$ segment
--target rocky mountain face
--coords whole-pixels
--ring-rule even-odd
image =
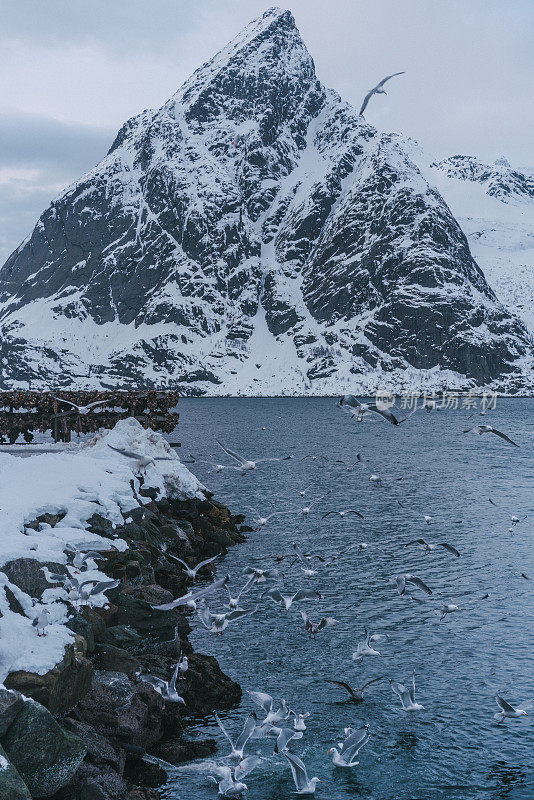
[[[249,26],[209,62],[200,68],[160,110],[143,112],[123,125],[106,157],[49,206],[26,241],[10,257],[0,272],[3,385],[146,386],[176,385],[189,394],[329,394],[351,388],[362,393],[382,387],[435,389],[485,386],[518,392],[532,385],[532,340],[524,325],[499,302],[472,256],[465,236],[439,192],[431,187],[396,136],[380,134],[338,96],[317,81],[314,65],[289,12],[273,8]]]
[[[484,163],[472,156],[455,155],[436,163],[432,163],[432,167],[443,172],[449,177],[481,184],[488,195],[499,198],[504,201],[523,200],[534,200],[534,175],[513,169],[506,158],[500,158],[490,165]]]

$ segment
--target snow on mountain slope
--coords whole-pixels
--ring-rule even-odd
[[[451,162],[464,157],[454,157],[433,165],[426,175],[437,187],[448,204],[469,240],[470,250],[499,299],[511,312],[522,320],[530,331],[534,334],[534,176],[526,171],[512,169],[505,159],[500,159],[492,166],[477,164],[477,169],[469,170],[467,177],[464,171],[451,169]]]
[[[399,136],[381,134],[315,77],[314,65],[289,12],[273,8],[252,23],[208,63],[201,67],[160,110],[143,112],[124,124],[105,159],[66,191],[43,213],[31,235],[10,257],[0,272],[3,385],[76,385],[80,386],[177,385],[188,394],[329,394],[349,389],[371,392],[380,387],[439,389],[483,386],[521,392],[532,386],[532,339],[523,324],[500,302],[472,257],[465,235],[439,192],[428,183]]]

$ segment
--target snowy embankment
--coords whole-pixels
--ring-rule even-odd
[[[123,525],[129,511],[151,500],[138,494],[139,482],[136,477],[137,462],[111,449],[108,444],[153,458],[144,477],[144,487],[158,488],[161,495],[180,499],[203,498],[203,487],[185,467],[161,435],[144,429],[133,418],[119,421],[113,430],[103,432],[89,441],[60,446],[57,452],[44,452],[28,456],[0,452],[0,682],[11,672],[22,670],[43,675],[61,661],[67,645],[74,640],[74,634],[66,626],[68,607],[66,590],[51,584],[38,601],[12,583],[2,569],[15,559],[33,559],[41,563],[63,564],[71,575],[77,573],[66,545],[84,550],[127,550],[127,543],[117,536],[111,539],[87,532],[88,521],[95,512],[109,520],[114,527]],[[39,637],[32,622],[45,607],[51,612],[47,635]],[[44,514],[65,515],[53,526],[42,521],[34,528],[25,526]],[[109,580],[108,576],[96,569],[96,562],[88,561],[87,579]],[[103,606],[107,601],[104,593],[91,598],[92,605]],[[13,596],[25,613],[13,610]]]

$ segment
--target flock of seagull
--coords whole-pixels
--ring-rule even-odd
[[[306,585],[295,592],[284,592],[278,567],[246,566],[242,571],[244,585],[232,592],[229,574],[199,588],[193,586],[179,599],[152,608],[163,610],[182,608],[196,614],[201,625],[214,635],[222,635],[225,629],[244,617],[259,612],[259,601],[271,602],[286,614],[293,606],[322,599],[322,594],[309,585],[322,566],[329,566],[350,551],[360,553],[370,546],[365,542],[357,542],[329,557],[313,552],[306,552],[294,541],[290,552],[270,557],[299,569]],[[248,787],[244,780],[266,757],[244,754],[249,741],[269,738],[274,741],[274,754],[281,754],[286,760],[293,777],[296,795],[313,795],[321,779],[309,776],[301,758],[290,749],[304,734],[309,713],[293,711],[283,698],[277,701],[267,693],[250,690],[249,697],[263,712],[263,719],[259,720],[256,711],[249,714],[242,729],[234,739],[216,714],[214,718],[231,747],[227,760],[239,763],[215,767],[217,775],[209,776],[217,784],[219,795],[228,798],[239,798]],[[334,766],[347,769],[358,765],[358,753],[370,739],[370,726],[366,725],[358,728],[346,727],[340,742],[328,751]],[[376,403],[362,403],[352,395],[345,395],[338,403],[339,408],[359,421],[367,414],[375,414],[394,426],[404,423],[389,410]],[[220,464],[204,461],[216,471],[229,470],[239,471],[243,476],[263,463],[287,460],[292,457],[251,459],[244,457],[217,440],[219,446],[231,460],[232,464]],[[430,596],[434,592],[421,577],[407,572],[390,578],[398,594],[419,603],[417,592]],[[426,708],[416,700],[415,674],[406,685],[389,677],[389,684],[403,711],[412,716]],[[275,511],[264,516],[255,512],[253,518],[257,530],[261,530],[274,516],[298,516],[307,520],[315,506],[331,493],[327,492],[307,502],[305,506],[291,511]],[[381,656],[377,646],[389,639],[387,634],[372,633],[365,629],[365,637],[357,643],[352,659],[359,662],[368,657]],[[498,694],[495,698],[500,710],[494,715],[498,723],[527,715],[531,702],[513,706]],[[457,559],[461,556],[457,548],[446,541],[431,542],[421,537],[406,542],[406,547],[420,547],[427,555],[438,549]],[[301,609],[300,614],[306,634],[313,639],[323,630],[337,624],[335,617],[310,618],[307,610]],[[359,468],[368,470],[370,482],[378,486],[391,485],[403,478],[384,479],[375,473],[365,458],[359,453],[352,464],[339,460],[349,472]],[[347,693],[349,700],[358,703],[363,701],[366,688],[385,679],[381,674],[357,689],[342,680],[327,681]],[[163,686],[161,679],[143,675],[168,701],[184,703],[176,691],[177,666],[170,684]],[[186,576],[194,582],[201,568],[215,569],[216,556],[192,566],[181,560]],[[321,520],[335,515],[342,519],[350,515],[363,519],[362,510],[354,508],[341,509],[331,508],[321,515]],[[507,443],[518,447],[507,435],[488,425],[478,425],[463,432],[492,433]],[[219,590],[226,593],[226,609],[215,612],[210,609],[207,600]],[[257,603],[247,609],[242,604],[243,598],[256,587],[261,590]],[[435,518],[410,510],[402,501],[396,501],[401,508],[418,516],[422,524],[431,525]],[[440,621],[461,609],[456,604],[448,603],[440,608]],[[298,491],[299,498],[306,498],[314,484]],[[321,454],[303,457],[315,461],[327,458]],[[515,514],[511,519],[512,527],[521,521]],[[431,406],[423,410],[434,410]]]
[[[244,583],[238,590],[232,591],[228,574],[200,587],[195,585],[201,570],[216,572],[215,563],[221,556],[214,556],[192,565],[172,554],[166,555],[179,563],[191,585],[186,594],[166,604],[154,605],[154,609],[167,611],[181,608],[196,614],[201,625],[214,635],[222,635],[228,626],[259,610],[258,603],[251,608],[242,607],[242,599],[257,586],[262,590],[258,600],[275,604],[285,614],[296,604],[322,599],[322,594],[309,585],[321,566],[329,567],[348,552],[362,553],[370,546],[365,542],[358,542],[328,557],[315,553],[307,553],[294,541],[290,552],[273,557],[276,561],[298,567],[307,586],[291,593],[284,592],[278,567],[265,568],[246,566],[242,571]],[[250,698],[263,712],[264,718],[259,720],[256,712],[251,712],[238,736],[234,739],[216,714],[215,719],[231,748],[228,760],[238,760],[238,764],[216,767],[217,776],[209,776],[217,784],[219,795],[228,798],[239,798],[248,787],[244,780],[265,758],[257,755],[245,756],[245,746],[252,740],[274,738],[274,753],[284,756],[291,771],[297,795],[313,795],[321,779],[309,776],[305,764],[289,747],[303,737],[309,712],[296,712],[282,699],[276,701],[265,692],[249,691]],[[119,580],[102,581],[87,574],[103,556],[91,544],[80,543],[75,547],[67,545],[65,551],[69,559],[65,574],[56,574],[43,567],[46,580],[64,590],[66,601],[76,607],[101,597],[107,591],[119,585]],[[334,765],[341,768],[352,768],[358,764],[358,753],[370,739],[369,724],[358,728],[346,727],[341,741],[328,751]],[[139,676],[161,694],[165,702],[185,704],[178,690],[178,683],[187,678],[188,658],[182,655],[177,625],[176,632],[177,662],[169,681],[146,673]],[[404,423],[415,411],[400,420],[388,407],[379,403],[362,403],[352,395],[344,395],[337,405],[359,422],[367,414],[374,414],[395,427]],[[242,456],[216,439],[218,445],[231,460],[231,464],[221,464],[192,459],[191,463],[208,463],[214,471],[233,470],[244,476],[264,463],[285,461],[293,456],[251,459]],[[308,520],[315,506],[327,498],[330,491],[308,501],[308,495],[314,487],[314,482],[297,493],[306,504],[298,509],[272,512],[264,516],[255,512],[252,518],[257,530],[261,530],[274,516],[293,516]],[[408,596],[417,603],[416,591],[432,596],[432,589],[417,575],[402,573],[390,578],[399,596]],[[389,683],[403,710],[411,715],[426,709],[415,699],[415,674],[408,686],[390,678]],[[368,657],[381,656],[377,646],[388,638],[387,634],[372,634],[365,628],[365,637],[357,643],[353,658],[357,663]],[[336,460],[349,472],[359,469],[366,470],[373,485],[391,487],[403,477],[385,479],[374,471],[368,460],[358,453],[352,463]],[[526,716],[533,702],[513,706],[497,694],[498,712],[494,715],[497,723]],[[307,610],[300,610],[304,631],[313,639],[323,630],[337,624],[334,617],[310,618]],[[406,547],[418,546],[428,555],[438,548],[458,559],[461,553],[447,541],[431,542],[420,536],[406,543]],[[352,702],[363,702],[365,688],[385,679],[382,675],[368,681],[359,689],[343,681],[335,680],[326,681],[345,691]],[[114,451],[135,462],[139,474],[145,473],[156,460],[142,454],[109,445]],[[341,520],[351,516],[364,520],[362,510],[355,508],[328,508],[319,519],[336,516]],[[480,434],[491,433],[514,447],[520,446],[504,433],[486,423],[463,430]],[[33,621],[38,636],[45,636],[51,613],[45,607]],[[220,590],[226,594],[225,610],[215,612],[210,609],[207,599]],[[398,506],[430,526],[434,516],[419,514],[397,499]],[[455,604],[447,603],[440,609],[440,620],[461,609]],[[86,414],[101,403],[94,403],[84,407],[74,407],[79,414]],[[302,460],[328,460],[324,454],[305,456]],[[513,514],[510,530],[523,520]],[[430,413],[436,407],[427,403],[422,409]]]

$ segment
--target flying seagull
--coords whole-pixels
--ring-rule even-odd
[[[383,88],[384,84],[393,77],[399,75],[404,74],[404,70],[393,74],[386,77],[367,93],[360,108],[359,115],[362,116],[371,98],[374,94],[388,94]]]
[[[495,699],[501,710],[494,715],[494,718],[498,720],[498,724],[501,724],[505,718],[517,718],[523,716],[528,716],[527,709],[533,708],[534,702],[530,701],[522,704],[516,708],[511,705],[500,696],[496,694]]]
[[[341,767],[352,767],[360,763],[355,759],[359,751],[370,739],[368,732],[369,726],[365,725],[362,729],[352,730],[347,736],[344,742],[340,746],[340,751],[335,747],[330,748],[328,752],[332,757],[333,765]]]
[[[282,595],[278,589],[274,588],[266,591],[261,595],[261,599],[269,598],[279,605],[281,609],[284,608],[287,612],[294,602],[304,599],[322,599],[322,595],[317,591],[310,589],[302,589],[291,595]]]
[[[113,446],[108,443],[108,447],[126,457],[135,460],[137,463],[137,470],[138,474],[146,474],[147,467],[152,464],[155,465],[156,460],[174,460],[172,456],[166,457],[159,457],[155,458],[122,448],[118,448]]]
[[[364,519],[363,515],[359,512],[355,510],[350,509],[346,510],[339,511],[331,510],[322,515],[321,520],[333,514],[339,516],[342,520],[349,514],[353,514],[357,516],[362,519]]]
[[[139,676],[141,681],[149,683],[161,696],[165,702],[179,703],[185,706],[185,700],[176,692],[176,683],[179,671],[179,661],[178,661],[169,682],[157,677],[147,674],[142,674]]]
[[[240,798],[244,792],[248,790],[248,786],[242,780],[263,760],[257,756],[250,756],[243,760],[236,767],[224,766],[216,767],[219,777],[212,776],[207,776],[218,785],[218,793],[222,796],[228,798]]]
[[[285,756],[291,769],[296,789],[295,795],[304,795],[315,794],[316,784],[322,782],[319,778],[315,777],[309,779],[305,765],[299,757],[285,750],[283,754]]]
[[[255,470],[258,463],[275,462],[287,460],[293,458],[290,456],[275,458],[263,458],[254,460],[246,459],[234,451],[231,450],[224,445],[218,440],[216,440],[218,445],[232,458],[237,462],[244,476],[246,471]]]
[[[460,557],[460,552],[450,544],[446,542],[441,542],[433,544],[429,543],[425,539],[420,538],[420,539],[413,540],[407,543],[405,546],[409,546],[411,545],[418,544],[422,546],[427,554],[433,551],[437,547],[442,547],[457,557]]]
[[[319,622],[315,623],[311,621],[308,615],[305,611],[300,611],[304,624],[305,628],[308,633],[310,638],[315,638],[318,632],[320,632],[323,628],[332,626],[337,624],[337,620],[331,617],[323,617]]]
[[[193,605],[197,600],[218,589],[225,585],[229,579],[228,575],[224,578],[218,579],[207,586],[197,590],[194,592],[190,591],[185,595],[171,602],[158,605],[151,605],[152,609],[163,611],[172,610],[180,606],[189,605]]]
[[[408,689],[402,684],[396,682],[389,678],[390,685],[393,691],[400,698],[403,710],[407,712],[415,712],[421,710],[425,710],[425,707],[415,701],[415,678],[413,674],[412,679],[412,686]]]
[[[402,574],[395,577],[397,589],[399,595],[404,595],[406,590],[406,584],[409,583],[419,588],[427,594],[431,596],[432,591],[421,579],[416,576],[409,574]]]
[[[223,613],[214,613],[210,612],[209,607],[205,606],[198,610],[198,615],[202,624],[209,632],[221,635],[231,622],[234,622],[242,617],[256,612],[258,607],[251,610],[236,610]]]
[[[327,680],[326,682],[336,685],[344,689],[348,692],[350,700],[354,702],[363,702],[363,693],[366,687],[370,685],[383,679],[384,675],[371,680],[366,683],[360,688],[354,689],[347,683],[342,681],[334,680]]]
[[[223,585],[228,595],[228,603],[227,607],[231,610],[243,610],[239,605],[240,598],[243,594],[249,591],[251,586],[254,581],[253,575],[244,585],[238,593],[237,596],[233,597],[227,584]]]
[[[109,403],[107,399],[96,401],[85,406],[80,406],[68,400],[60,398],[55,396],[50,396],[59,402],[64,403],[70,406],[81,415],[86,415],[94,408]]]
[[[224,726],[217,714],[215,714],[215,719],[223,734],[230,744],[231,750],[229,757],[235,757],[243,760],[244,756],[244,748],[256,726],[257,720],[256,714],[253,712],[248,715],[243,728],[237,739],[234,741]]]
[[[453,604],[447,604],[442,607],[440,621],[442,621],[445,617],[448,614],[461,611],[461,610],[457,605]]]
[[[376,403],[363,403],[354,396],[349,394],[341,397],[338,403],[338,407],[350,414],[361,418],[367,412],[371,412],[380,416],[395,426],[400,424],[405,420],[398,420],[388,408],[379,408]]]
[[[273,725],[280,721],[288,719],[290,715],[290,711],[285,700],[281,700],[278,708],[274,709],[274,700],[272,696],[264,692],[252,691],[246,690],[253,701],[262,708],[266,715],[261,724],[261,727]]]
[[[370,635],[365,627],[364,630],[366,640],[358,642],[356,651],[352,654],[352,659],[359,662],[365,656],[381,656],[380,652],[376,648],[372,647],[373,643],[381,641],[388,638],[388,634],[376,634]]]
[[[196,577],[199,570],[203,567],[214,562],[220,555],[216,555],[210,558],[200,562],[193,568],[181,559],[169,553],[164,554],[179,562],[183,566],[183,570],[190,579],[195,580]]]
[[[487,433],[492,433],[514,446],[519,447],[519,445],[512,440],[505,434],[490,425],[483,425],[481,424],[465,430],[462,432],[466,433],[470,432],[475,431],[480,435]]]

